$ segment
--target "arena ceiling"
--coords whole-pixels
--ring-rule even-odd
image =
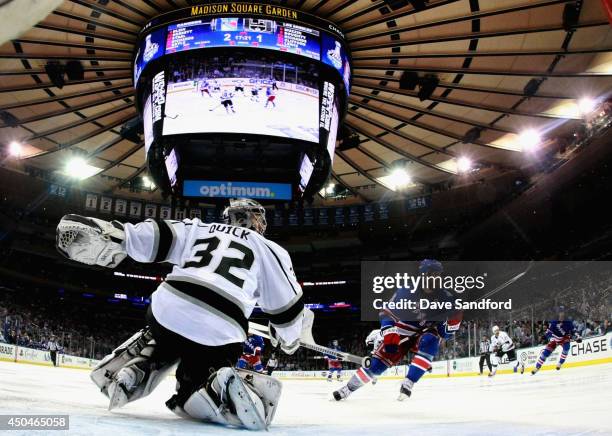
[[[342,28],[352,49],[354,75],[346,126],[360,136],[350,147],[336,151],[332,177],[363,201],[398,195],[387,176],[398,162],[404,162],[416,189],[450,180],[460,182],[527,165],[534,156],[525,149],[525,130],[542,134],[542,142],[574,130],[582,121],[580,110],[582,98],[606,99],[612,87],[612,31],[601,0],[431,0],[427,2],[394,0],[287,0],[278,2],[329,19]],[[0,142],[7,145],[17,140],[23,145],[19,162],[7,158],[2,165],[35,167],[48,171],[60,170],[76,152],[98,173],[83,182],[87,190],[118,191],[147,173],[142,142],[121,138],[121,126],[136,117],[131,69],[132,53],[138,31],[149,18],[172,9],[199,3],[195,0],[64,0],[59,7],[28,31],[0,47]],[[62,62],[77,60],[84,66],[84,80],[68,80],[61,89],[51,84],[44,65],[53,60]],[[399,81],[404,71],[436,77],[439,81],[431,95],[422,102],[417,95],[420,90],[399,89]],[[568,24],[563,17],[566,4],[576,5],[580,12],[578,22]],[[525,87],[530,81],[533,86],[529,96]],[[138,193],[149,198],[158,193]]]

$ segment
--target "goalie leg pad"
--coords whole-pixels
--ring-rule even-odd
[[[164,361],[155,358],[154,354],[156,343],[148,329],[144,329],[134,335],[108,355],[95,367],[90,376],[92,380],[109,399],[109,410],[114,408],[121,407],[127,403],[145,396],[154,390],[172,368],[176,361]]]
[[[252,430],[260,430],[267,429],[275,413],[281,389],[280,382],[268,376],[251,371],[237,371],[233,368],[225,367],[212,374],[206,385],[194,393],[187,399],[182,407],[170,400],[167,404],[171,410],[180,416],[187,415],[194,419],[246,428]]]
[[[278,379],[258,372],[238,369],[237,372],[250,389],[251,388],[259,397],[264,405],[266,425],[270,425],[274,417],[280,398],[282,390],[282,384]]]

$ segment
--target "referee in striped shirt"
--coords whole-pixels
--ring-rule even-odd
[[[484,374],[483,373],[483,369],[485,361],[486,361],[489,371],[491,374],[492,368],[490,357],[490,341],[487,336],[483,336],[481,340],[479,345],[480,353],[480,359],[479,363],[480,375]]]

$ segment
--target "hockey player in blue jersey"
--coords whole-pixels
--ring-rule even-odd
[[[409,351],[414,353],[405,378],[400,388],[400,401],[410,396],[414,385],[431,367],[432,362],[438,352],[441,340],[451,338],[460,327],[462,313],[456,313],[451,316],[446,316],[444,320],[429,321],[426,317],[436,318],[430,314],[418,313],[416,318],[404,322],[393,311],[385,310],[381,317],[381,328],[382,342],[372,356],[368,367],[363,366],[356,371],[347,384],[332,394],[337,401],[347,398],[352,393],[382,374],[386,369],[399,364]],[[397,290],[392,300],[428,298],[448,301],[452,297],[449,291],[423,288],[413,291],[408,287]],[[419,273],[424,276],[436,276],[441,274],[443,270],[442,264],[436,260],[426,259],[419,263]]]
[[[332,381],[333,372],[336,372],[336,379],[341,382],[341,378],[342,366],[341,360],[338,356],[327,354],[323,357],[327,360],[328,366],[328,370],[327,381],[330,382]],[[333,340],[330,348],[337,351],[342,351],[338,344],[338,340]]]
[[[575,339],[579,344],[582,340],[575,330],[574,322],[566,317],[564,306],[558,309],[558,315],[557,320],[551,320],[545,333],[545,337],[548,343],[542,351],[537,362],[535,367],[532,371],[533,376],[537,373],[543,365],[546,360],[558,346],[562,347],[560,358],[556,367],[557,370],[560,370],[566,359],[570,348],[571,340]]]
[[[257,335],[250,335],[243,344],[243,352],[236,365],[239,369],[251,369],[257,372],[264,373],[264,368],[261,359],[264,347],[264,341],[262,337]]]

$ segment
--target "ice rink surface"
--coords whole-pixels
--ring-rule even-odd
[[[317,97],[281,89],[276,92],[275,107],[270,104],[265,108],[267,99],[264,89],[260,90],[259,101],[251,101],[250,87],[246,87],[244,95],[236,92],[232,100],[236,113],[228,113],[224,107],[220,105],[219,93],[212,93],[212,98],[206,95],[202,96],[199,91],[183,91],[170,93],[167,98],[165,112],[163,135],[190,133],[215,132],[232,132],[278,136],[318,142],[319,128],[319,102]],[[232,87],[223,88],[234,92]]]
[[[400,380],[382,380],[375,386],[366,386],[346,401],[339,402],[331,401],[331,393],[341,383],[318,380],[284,381],[283,394],[274,423],[267,434],[274,435],[410,435],[475,435],[612,434],[612,363],[557,371],[543,371],[535,376],[528,374],[499,375],[492,379],[485,377],[431,378],[420,380],[411,398],[403,402],[396,401]],[[254,433],[180,419],[165,408],[164,401],[171,396],[175,380],[169,376],[151,396],[112,412],[107,411],[106,399],[89,379],[89,371],[0,362],[0,414],[70,414],[70,431],[34,432],[11,431],[4,433],[11,436],[48,434],[95,435],[245,435]]]

